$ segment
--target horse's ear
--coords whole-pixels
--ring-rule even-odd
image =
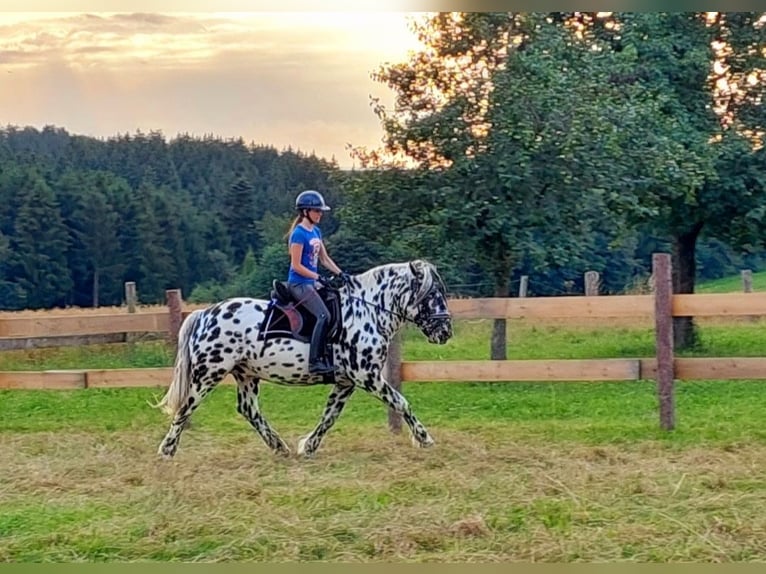
[[[423,269],[422,260],[415,260],[409,262],[410,269],[414,276],[418,278],[422,278],[424,274]]]

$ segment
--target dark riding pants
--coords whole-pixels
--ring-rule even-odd
[[[329,318],[329,311],[312,283],[288,283],[288,287],[291,293],[298,303],[304,307],[316,317],[316,323],[313,332],[311,341],[309,362],[312,363],[320,356],[324,354],[324,338],[326,326]]]

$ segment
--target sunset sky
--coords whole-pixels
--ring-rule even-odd
[[[418,42],[407,23],[419,13],[386,11],[326,12],[207,12],[202,9],[213,2],[183,2],[189,12],[178,12],[181,2],[163,2],[164,12],[146,11],[139,0],[122,12],[117,2],[102,1],[103,12],[92,9],[93,3],[28,1],[23,4],[38,12],[0,12],[0,125],[61,126],[71,133],[106,137],[120,133],[159,130],[169,139],[180,133],[234,137],[283,149],[288,146],[335,160],[344,168],[352,165],[345,144],[377,147],[383,131],[370,106],[370,94],[391,105],[394,97],[390,89],[370,79],[370,73],[383,63],[403,61]],[[46,5],[64,7],[70,12],[44,12]],[[215,4],[227,10],[237,6],[232,1]]]

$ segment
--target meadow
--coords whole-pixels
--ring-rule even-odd
[[[695,290],[695,292],[702,293],[722,293],[742,291],[742,278],[738,275],[731,275],[717,279],[704,281]],[[752,272],[752,290],[758,292],[763,292],[766,288],[766,271]]]
[[[0,392],[0,561],[170,561],[497,562],[501,561],[564,562],[596,561],[699,562],[765,561],[766,521],[761,509],[766,502],[766,438],[764,381],[678,381],[676,392],[677,429],[660,431],[654,380],[634,382],[476,383],[404,383],[404,393],[437,442],[431,450],[413,449],[406,428],[400,436],[389,432],[385,407],[358,390],[313,459],[274,457],[236,411],[234,386],[222,384],[197,411],[173,462],[160,461],[154,454],[169,421],[149,405],[162,395],[162,388]],[[508,359],[647,357],[655,353],[651,322],[550,323],[508,321]],[[0,370],[170,366],[173,356],[161,340],[122,344],[0,353]],[[287,389],[264,383],[260,397],[264,414],[291,446],[317,423],[328,388]],[[763,320],[700,321],[701,345],[686,356],[763,356],[766,339]],[[413,328],[404,332],[403,359],[489,359],[490,320],[458,321],[454,337],[446,346],[431,346]]]

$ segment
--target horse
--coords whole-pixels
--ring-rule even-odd
[[[308,356],[312,317],[290,295],[284,282],[274,279],[269,299],[232,297],[193,311],[184,319],[179,329],[172,381],[162,399],[155,406],[171,417],[170,427],[158,448],[157,455],[168,461],[177,453],[180,437],[192,414],[208,394],[230,373],[237,385],[237,410],[257,432],[274,454],[290,456],[290,448],[264,417],[259,408],[259,382],[264,381],[295,387],[323,384],[332,386],[323,413],[314,429],[298,441],[297,454],[308,458],[315,454],[328,430],[333,426],[355,389],[362,389],[402,416],[409,429],[413,445],[424,448],[434,445],[434,439],[415,415],[407,399],[387,382],[384,368],[391,341],[407,321],[416,325],[431,344],[445,344],[453,335],[451,314],[448,307],[445,285],[434,265],[423,258],[380,265],[358,274],[348,275],[338,284],[339,277],[324,278],[317,287],[330,312],[327,341],[328,355],[336,372],[315,374],[308,371]]]

